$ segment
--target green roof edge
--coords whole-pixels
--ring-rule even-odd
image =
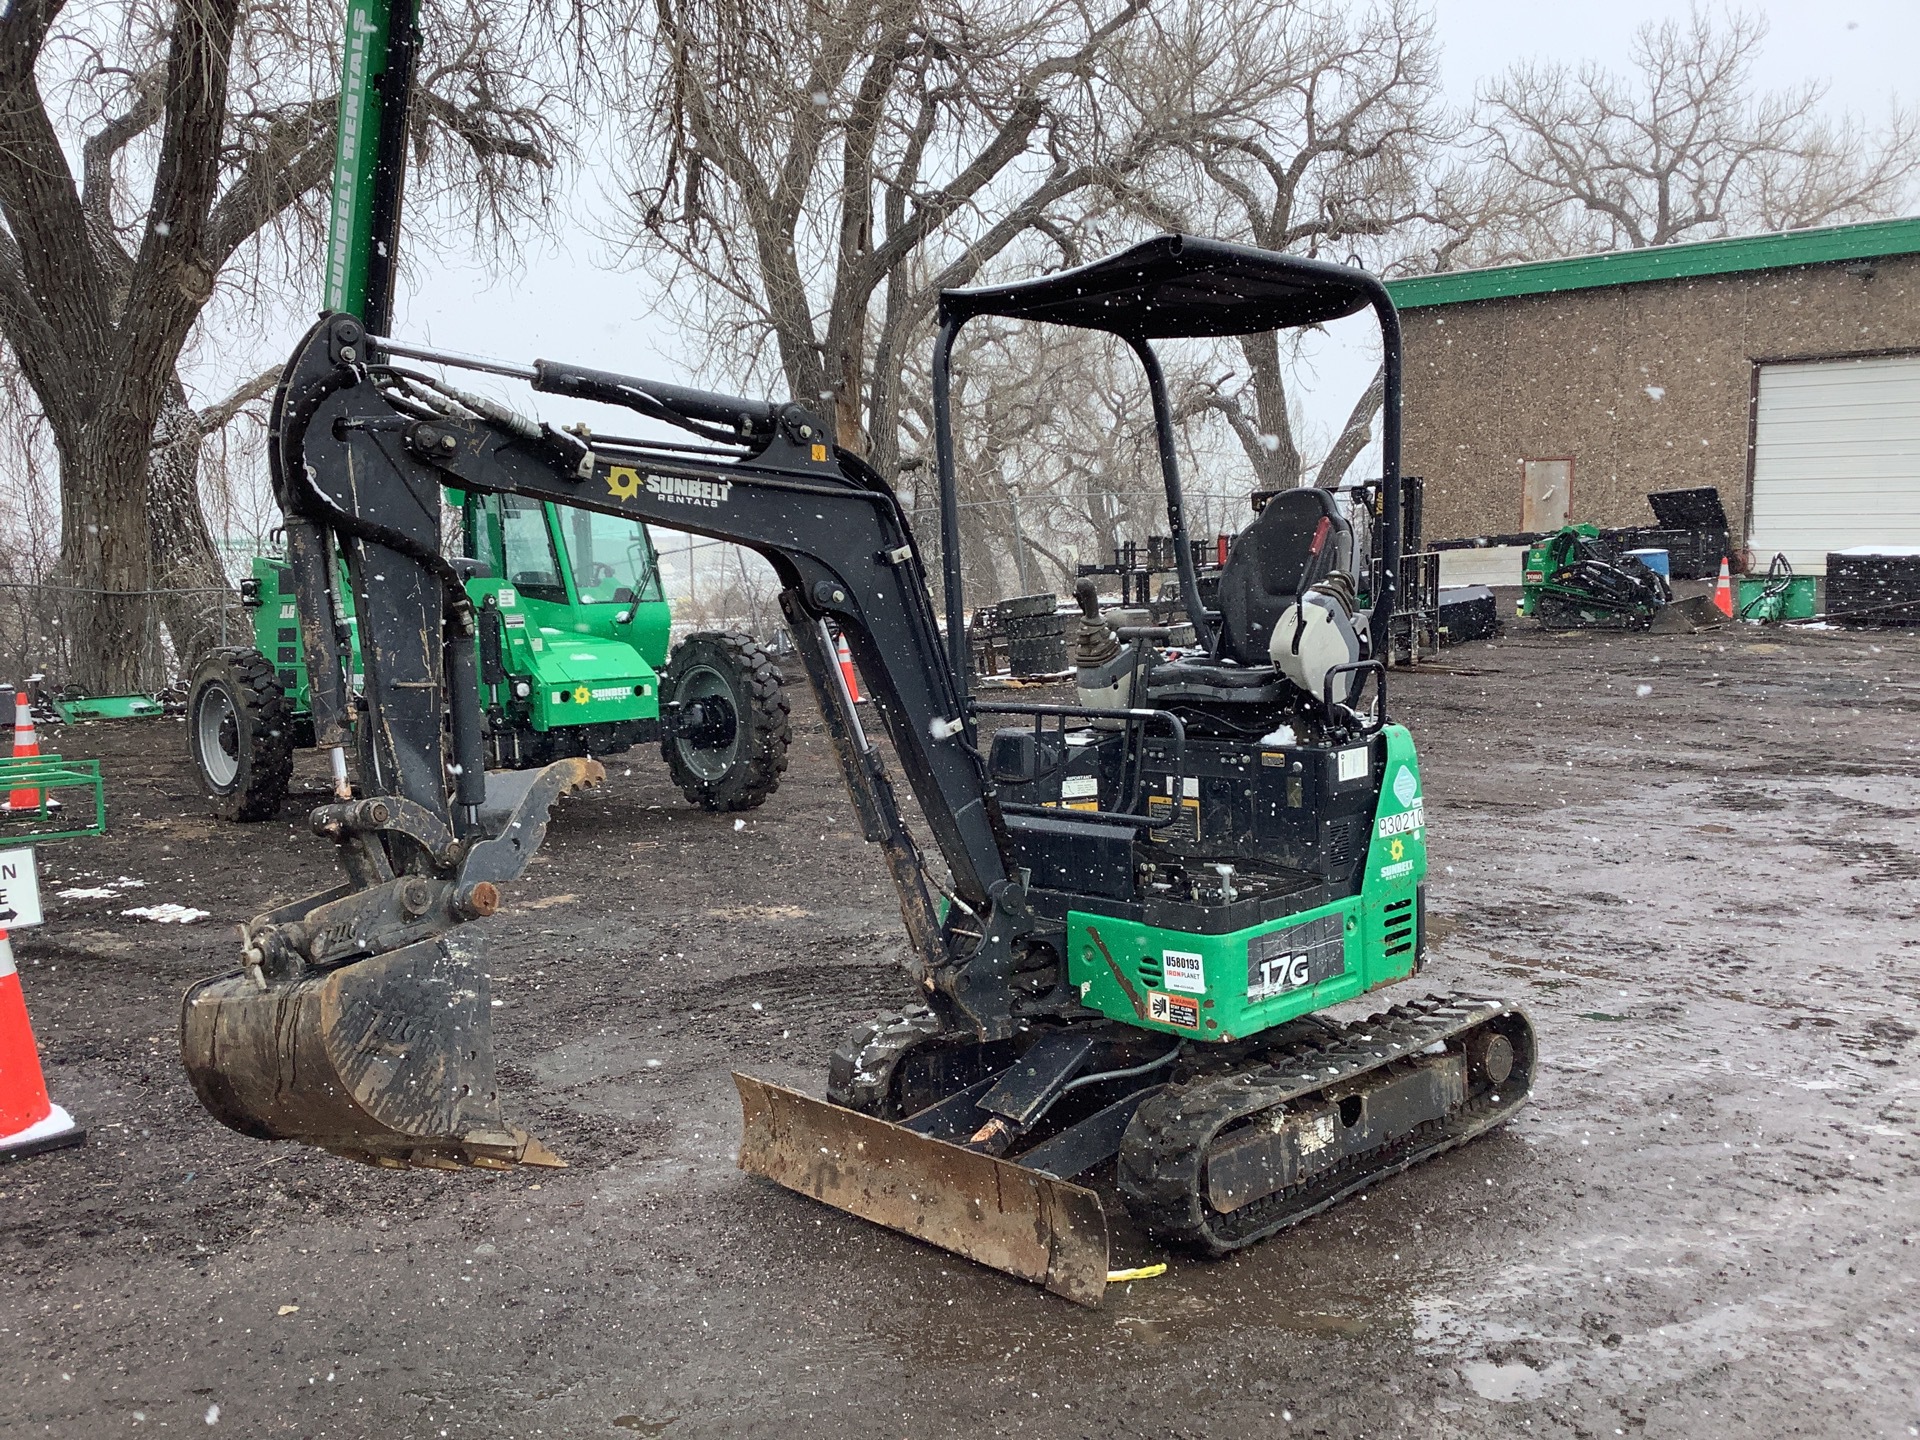
[[[1403,310],[1595,288],[1920,253],[1920,217],[1905,218],[1672,245],[1491,268],[1409,277],[1387,283],[1396,306]]]

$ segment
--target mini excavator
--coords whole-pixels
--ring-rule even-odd
[[[331,736],[354,730],[358,785],[313,812],[313,828],[336,843],[344,883],[250,922],[238,967],[190,988],[181,1021],[185,1067],[205,1107],[243,1134],[304,1142],[381,1165],[499,1166],[558,1158],[504,1118],[494,1081],[486,973],[455,929],[500,907],[560,797],[599,778],[590,759],[495,775],[483,770],[473,614],[459,563],[441,553],[442,492],[548,501],[749,546],[767,559],[856,811],[897,889],[915,1006],[859,1025],[828,1058],[824,1100],[740,1074],[743,1170],[1092,1305],[1109,1277],[1109,1194],[1154,1240],[1216,1257],[1253,1243],[1505,1121],[1530,1094],[1536,1045],[1523,1011],[1479,994],[1428,995],[1346,1023],[1320,1013],[1418,973],[1424,957],[1425,797],[1409,732],[1388,719],[1384,653],[1398,572],[1400,331],[1386,290],[1362,270],[1172,234],[1062,274],[942,294],[932,372],[946,623],[941,633],[915,533],[889,484],[802,406],[714,394],[567,363],[482,361],[388,338],[349,313],[325,313],[301,340],[274,395],[269,456],[304,617],[339,613],[330,587],[343,559],[359,617],[365,688],[315,684],[316,717]],[[1192,645],[1082,593],[1075,705],[992,702],[968,695],[950,378],[955,337],[979,316],[1107,332],[1144,366]],[[1186,529],[1172,408],[1154,342],[1314,325],[1371,309],[1386,358],[1379,557],[1364,557],[1332,496],[1310,488],[1277,494],[1233,543],[1211,608],[1202,605]],[[557,428],[460,390],[408,361],[514,375],[539,393],[619,406],[694,437],[672,442]],[[870,719],[885,733],[942,863],[931,865],[907,830]],[[874,705],[863,720],[836,665],[835,633],[845,636]],[[308,650],[341,673],[328,626],[313,625]]]

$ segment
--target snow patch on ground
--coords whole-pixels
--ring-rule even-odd
[[[123,916],[154,921],[160,923],[172,923],[191,924],[209,918],[210,912],[170,902],[150,906],[130,908],[121,912]]]

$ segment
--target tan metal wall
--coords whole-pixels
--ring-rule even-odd
[[[1708,485],[1719,487],[1739,544],[1746,524],[1754,363],[1763,360],[1920,349],[1920,256],[1669,281],[1414,309],[1403,313],[1406,355],[1404,466],[1427,480],[1425,531],[1429,539],[1517,531],[1522,526],[1523,460],[1572,456],[1571,518],[1608,526],[1654,523],[1643,496],[1650,491]]]

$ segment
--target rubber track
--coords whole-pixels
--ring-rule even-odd
[[[747,692],[749,714],[737,718],[744,731],[743,753],[722,779],[710,783],[678,764],[675,737],[663,734],[662,752],[673,778],[690,801],[709,810],[725,812],[756,808],[778,790],[781,775],[788,769],[791,737],[790,707],[782,688],[780,673],[763,644],[739,632],[701,632],[687,637],[676,650],[706,641],[722,649]],[[671,697],[677,678],[670,662],[668,682],[662,686],[663,697]]]
[[[1505,1002],[1455,994],[1400,1005],[1297,1047],[1283,1062],[1252,1071],[1205,1077],[1165,1090],[1142,1105],[1126,1135],[1118,1161],[1118,1182],[1132,1216],[1159,1241],[1213,1256],[1231,1252],[1306,1219],[1369,1184],[1462,1143],[1502,1123],[1527,1100],[1532,1085],[1533,1047],[1525,1014]],[[1352,1157],[1296,1186],[1262,1197],[1229,1214],[1214,1210],[1205,1198],[1205,1160],[1212,1141],[1226,1125],[1260,1112],[1301,1100],[1503,1017],[1527,1030],[1528,1044],[1516,1048],[1516,1073],[1495,1092],[1471,1096],[1465,1106],[1369,1153]]]

